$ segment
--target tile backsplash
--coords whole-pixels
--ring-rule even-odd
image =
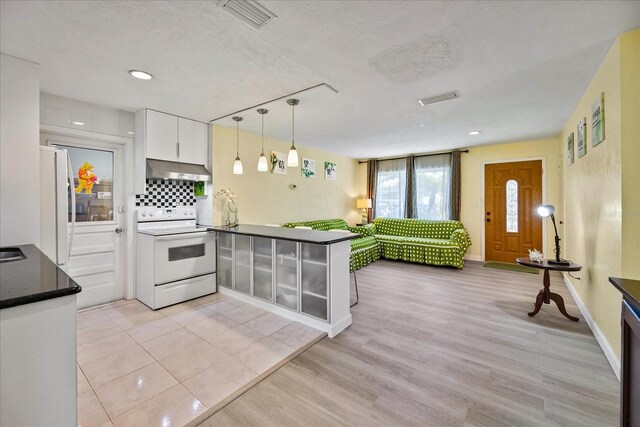
[[[194,183],[190,181],[154,179],[146,179],[146,189],[145,194],[140,194],[136,195],[136,206],[174,207],[179,206],[195,206],[196,200],[194,193]]]

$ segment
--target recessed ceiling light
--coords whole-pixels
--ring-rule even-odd
[[[425,124],[423,123],[421,124],[417,127],[424,128],[425,126]]]
[[[482,132],[480,131],[471,131],[467,134],[472,135],[478,135]]]
[[[134,135],[134,132],[130,131],[126,132],[130,135]]]
[[[154,78],[154,76],[147,72],[139,70],[131,70],[130,69],[129,74],[135,78],[143,80],[150,80]]]
[[[70,122],[75,125],[82,126],[86,125],[85,124],[84,122],[74,121]]]

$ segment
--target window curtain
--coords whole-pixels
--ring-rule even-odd
[[[412,197],[415,191],[414,162],[414,156],[411,155],[406,158],[406,173],[407,177],[405,205],[405,218],[414,218],[417,206],[415,197]]]
[[[376,186],[375,191],[374,211],[375,217],[402,218],[406,218],[407,180],[407,159],[400,159],[382,160],[377,162]]]
[[[423,219],[431,219],[435,220],[448,219],[452,218],[451,201],[452,180],[451,175],[452,153],[417,157],[413,160],[414,168],[413,198],[415,205],[415,210],[412,217]]]
[[[367,163],[367,198],[372,200],[372,208],[367,210],[367,214],[368,222],[371,222],[375,216],[376,185],[377,176],[378,172],[378,160],[369,160]]]
[[[456,150],[451,153],[451,164],[450,168],[451,180],[450,203],[450,218],[454,220],[460,220],[461,202],[461,150]]]

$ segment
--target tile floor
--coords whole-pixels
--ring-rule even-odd
[[[136,301],[121,301],[77,314],[78,371],[78,424],[83,427],[95,426],[192,425],[203,420],[327,334],[233,298],[218,293],[155,311]]]

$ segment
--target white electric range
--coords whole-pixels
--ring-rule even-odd
[[[154,310],[160,308],[216,292],[215,272],[216,268],[216,232],[207,231],[207,227],[197,225],[195,207],[162,208],[148,207],[140,207],[137,212],[136,267],[136,298]]]

